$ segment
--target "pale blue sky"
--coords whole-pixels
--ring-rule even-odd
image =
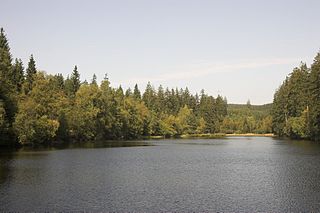
[[[177,0],[147,0],[107,1],[27,0],[1,0],[0,26],[4,27],[8,36],[13,56],[22,58],[26,65],[30,54],[34,54],[38,68],[52,74],[61,73],[65,76],[71,73],[74,65],[78,65],[82,80],[91,79],[94,72],[100,81],[107,72],[113,86],[133,87],[136,81],[143,91],[148,80],[156,87],[160,85],[171,87],[188,87],[193,92],[198,92],[203,88],[206,92],[215,96],[219,93],[227,98],[230,103],[245,103],[249,98],[253,104],[262,104],[272,102],[273,94],[289,72],[303,60],[309,64],[320,48],[320,38],[319,15],[320,1],[302,1],[260,0],[251,1]]]

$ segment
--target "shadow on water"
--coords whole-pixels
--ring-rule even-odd
[[[10,172],[10,163],[11,161],[14,157],[13,150],[11,149],[1,149],[0,152],[0,185],[6,181],[9,176]]]
[[[276,145],[289,145],[289,147],[296,148],[299,150],[303,150],[308,152],[310,155],[310,153],[319,154],[320,152],[320,146],[319,142],[312,141],[306,140],[297,140],[285,138],[273,138],[276,143]]]
[[[84,149],[105,148],[128,147],[152,146],[155,144],[145,141],[97,141],[93,142],[89,141],[89,142],[74,143],[56,144],[52,146],[46,146],[42,145],[34,146],[24,146],[17,148],[0,148],[0,185],[6,182],[10,176],[11,166],[12,162],[17,159],[30,159],[41,158],[49,154],[48,152],[59,150],[68,149]]]
[[[36,152],[43,151],[52,151],[64,149],[85,148],[83,149],[92,148],[109,148],[124,147],[128,147],[149,146],[153,146],[154,144],[150,142],[146,141],[120,141],[117,140],[113,141],[93,141],[83,142],[65,143],[50,145],[25,146],[15,149],[9,149],[1,151],[0,153],[6,154],[15,152],[31,152],[37,154]],[[37,153],[40,154],[42,153]]]

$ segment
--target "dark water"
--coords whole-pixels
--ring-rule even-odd
[[[149,212],[169,211],[188,212],[244,211],[249,212],[263,211],[274,212],[299,212],[320,211],[320,146],[310,142],[282,140],[270,138],[230,138],[226,139],[200,140],[177,140],[106,143],[88,147],[74,147],[63,149],[21,150],[13,152],[2,151],[0,158],[0,211],[107,211],[126,212],[130,211]],[[145,146],[149,144],[154,146]]]

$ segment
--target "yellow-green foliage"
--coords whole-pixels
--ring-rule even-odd
[[[247,104],[245,105],[228,105],[228,114],[224,119],[221,126],[220,131],[226,133],[230,134],[235,133],[241,134],[246,133],[256,133],[263,134],[272,132],[272,118],[270,114],[271,108],[270,104],[258,106]]]
[[[40,72],[34,76],[35,82],[34,82],[32,91],[29,91],[29,95],[26,96],[22,94],[20,100],[18,104],[18,111],[16,115],[15,121],[13,125],[16,133],[18,137],[19,142],[23,144],[32,143],[40,143],[52,140],[56,135],[57,131],[59,127],[59,123],[58,118],[60,113],[66,108],[67,104],[67,100],[64,96],[64,94],[51,87],[50,82],[50,76],[48,76],[44,73]]]

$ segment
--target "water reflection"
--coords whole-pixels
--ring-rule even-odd
[[[43,161],[50,152],[67,149],[79,149],[106,148],[127,147],[148,146],[152,146],[153,144],[149,142],[145,141],[96,141],[94,142],[77,143],[65,144],[58,144],[54,146],[34,146],[36,147],[27,146],[18,148],[4,149],[0,149],[0,185],[6,181],[10,175],[12,164],[20,161],[17,160],[35,160],[35,161],[39,160]],[[35,167],[33,172],[37,173],[39,172]],[[66,164],[69,162],[64,162],[62,163]],[[60,161],[56,163],[61,163]],[[24,172],[21,173],[24,175]]]
[[[316,154],[316,155],[320,154],[320,145],[318,142],[303,140],[291,140],[287,139],[273,138],[275,145],[280,146],[284,146],[287,151],[298,153],[300,152],[303,154]],[[276,147],[275,147],[276,149],[278,148]]]
[[[252,138],[245,138],[177,140],[137,141],[112,141],[95,143],[73,144],[64,147],[44,148],[24,148],[0,157],[1,164],[0,169],[0,211],[91,211],[142,212],[175,211],[179,212],[188,211],[224,211],[228,212],[241,211],[251,212],[262,211],[276,212],[307,211],[317,211],[320,207],[320,164],[320,146],[314,142],[282,140],[274,138]]]
[[[10,173],[10,162],[12,158],[13,160],[13,154],[12,150],[8,150],[7,149],[3,150],[0,150],[0,185],[4,183],[7,179]]]

